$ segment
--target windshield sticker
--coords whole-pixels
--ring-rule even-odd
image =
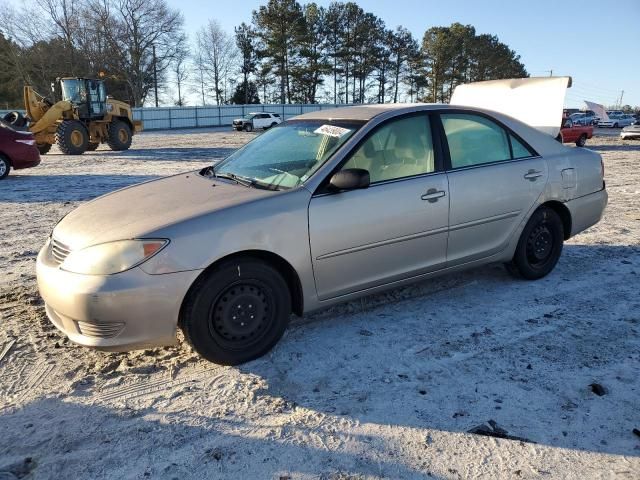
[[[339,138],[352,131],[349,129],[337,126],[327,125],[325,124],[320,127],[313,132],[319,134],[327,135],[327,136]]]

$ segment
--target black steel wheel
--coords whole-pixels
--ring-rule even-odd
[[[246,362],[261,356],[272,348],[282,336],[288,324],[291,311],[291,296],[288,285],[280,273],[270,265],[261,261],[252,259],[241,259],[223,263],[196,281],[185,300],[181,314],[180,325],[187,340],[200,355],[216,364],[235,365]]]
[[[559,259],[562,251],[564,239],[564,230],[562,221],[557,213],[553,209],[546,207],[540,207],[531,217],[522,232],[512,261],[506,265],[508,270],[517,276],[527,279],[537,279],[545,276],[552,271]]]
[[[271,304],[270,288],[258,280],[236,281],[218,295],[217,299],[213,302],[209,315],[209,326],[211,334],[219,344],[232,349],[242,349],[259,341],[262,335],[270,329],[274,322],[275,310]]]

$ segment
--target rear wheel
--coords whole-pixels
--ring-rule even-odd
[[[0,155],[0,180],[4,179],[5,178],[9,175],[10,169],[10,163],[6,157]]]
[[[217,267],[208,275],[198,280],[191,290],[183,307],[180,324],[187,340],[201,356],[212,362],[225,365],[236,365],[258,358],[270,350],[282,336],[288,324],[291,312],[291,296],[286,282],[276,269],[263,262],[251,259],[241,259],[226,262]]]
[[[576,146],[580,147],[584,147],[586,143],[587,139],[587,135],[582,133],[576,142]]]
[[[108,138],[107,142],[110,148],[114,151],[122,151],[130,148],[132,141],[132,134],[131,129],[128,124],[120,120],[115,120],[109,125],[108,132]]]
[[[552,271],[561,255],[564,238],[563,224],[558,214],[553,210],[547,207],[540,207],[530,218],[521,235],[512,261],[505,266],[514,275],[530,280],[542,278]]]
[[[59,126],[55,135],[56,142],[61,151],[65,154],[72,155],[80,155],[86,151],[89,143],[89,137],[86,129],[81,122],[74,120],[64,120]]]
[[[47,154],[50,150],[52,145],[47,143],[43,144],[37,144],[36,146],[40,154],[43,155]]]

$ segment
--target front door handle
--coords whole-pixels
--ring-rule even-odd
[[[439,198],[443,197],[447,194],[446,193],[445,191],[438,190],[434,188],[431,188],[424,194],[421,197],[422,200],[425,200],[431,203],[437,202]]]
[[[539,177],[543,176],[543,172],[531,169],[524,176],[524,178],[529,180],[532,181],[536,181]]]

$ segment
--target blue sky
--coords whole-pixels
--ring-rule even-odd
[[[614,104],[624,89],[623,104],[640,105],[640,0],[502,0],[356,0],[360,6],[384,19],[388,27],[406,26],[420,41],[425,30],[432,26],[448,25],[455,22],[474,25],[478,33],[495,34],[519,54],[527,69],[534,76],[546,76],[552,69],[554,75],[572,75],[575,86],[568,91],[566,104],[570,106],[583,107],[582,100],[586,99],[605,104]],[[252,11],[268,0],[167,0],[169,4],[183,12],[187,32],[191,35],[210,18],[217,19],[230,34],[241,21],[250,22]],[[318,4],[327,6],[331,0],[316,0]],[[21,4],[21,0],[8,0],[15,5]]]
[[[455,22],[474,25],[478,33],[495,34],[519,54],[530,74],[537,76],[549,75],[549,69],[556,75],[572,75],[575,85],[567,93],[567,105],[583,107],[582,99],[613,105],[624,89],[623,104],[640,105],[640,0],[553,0],[503,1],[493,0],[357,0],[358,4],[365,10],[373,12],[384,20],[388,27],[405,26],[420,40],[425,30],[432,26],[448,25]],[[267,1],[245,0],[168,0],[172,6],[183,11],[188,32],[193,33],[210,18],[215,18],[231,33],[235,25],[251,19],[251,12]],[[331,1],[315,0],[318,4],[327,6]]]

